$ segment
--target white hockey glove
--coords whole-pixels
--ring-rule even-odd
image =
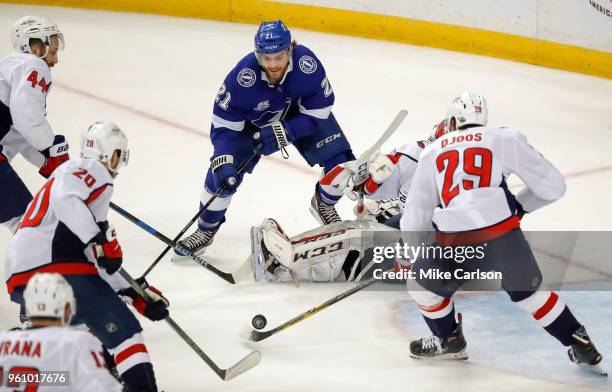
[[[371,180],[378,184],[382,184],[387,178],[391,176],[395,167],[395,163],[389,157],[389,156],[378,153],[370,160],[368,166],[368,170]]]
[[[392,173],[397,160],[393,160],[394,155],[384,155],[377,152],[367,161],[358,167],[358,161],[351,161],[338,165],[344,168],[346,173],[342,173],[337,176],[339,182],[343,182],[340,185],[346,195],[353,201],[357,200],[358,196],[355,192],[364,187],[367,193],[373,193],[378,186],[384,182]],[[370,182],[371,186],[367,187]]]
[[[364,211],[362,214],[358,215],[355,206],[355,214],[367,220],[376,221],[380,223],[383,223],[390,218],[402,212],[401,209],[399,198],[392,198],[394,199],[372,200],[367,200],[364,204]]]

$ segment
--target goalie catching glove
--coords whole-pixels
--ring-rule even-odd
[[[385,223],[389,219],[401,213],[402,207],[399,198],[376,200],[367,200],[364,204],[364,212],[359,214],[363,219]],[[357,208],[355,205],[354,210],[356,217],[358,214]]]
[[[169,303],[168,299],[164,297],[161,291],[153,286],[150,286],[144,277],[142,277],[135,280],[143,290],[151,298],[151,302],[148,302],[131,287],[117,291],[118,293],[126,302],[131,304],[139,313],[152,321],[158,321],[164,319],[169,316],[169,310],[168,312]]]

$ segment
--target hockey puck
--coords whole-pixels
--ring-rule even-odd
[[[252,325],[256,330],[260,330],[264,328],[267,324],[267,320],[263,315],[259,314],[255,316],[254,316],[252,320]]]

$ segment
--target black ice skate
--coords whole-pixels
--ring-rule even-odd
[[[341,220],[334,206],[327,204],[320,200],[319,196],[316,192],[311,201],[310,212],[321,225],[325,225],[336,222],[340,222]]]
[[[207,247],[211,245],[217,230],[211,230],[203,231],[198,229],[190,235],[177,242],[174,251],[175,253],[171,260],[175,262],[186,260],[190,258],[189,254],[200,255],[204,253]]]
[[[571,345],[568,351],[569,360],[581,367],[585,368],[603,376],[607,376],[607,372],[599,365],[602,360],[602,356],[591,341],[583,325],[577,331],[572,334],[575,343]]]
[[[447,338],[441,339],[434,335],[426,338],[415,340],[410,343],[410,357],[418,359],[468,359],[466,349],[467,344],[462,332],[462,326],[461,315],[458,313],[458,323],[457,327]]]

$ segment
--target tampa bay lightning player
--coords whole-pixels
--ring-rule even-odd
[[[310,166],[317,164],[323,168],[323,176],[316,185],[310,208],[314,216],[323,224],[341,221],[334,206],[342,195],[342,190],[331,186],[324,176],[337,165],[355,159],[349,143],[331,111],[334,100],[334,93],[323,66],[311,50],[293,41],[287,27],[280,21],[261,22],[255,37],[255,51],[247,55],[229,72],[216,96],[212,118],[211,135],[214,151],[201,196],[200,208],[224,185],[223,193],[199,217],[197,231],[178,242],[193,253],[201,254],[210,243],[222,223],[232,197],[242,183],[243,175],[237,173],[237,168],[253,154],[256,144],[261,143],[260,154],[269,155],[281,150],[284,157],[287,153],[285,147],[292,143]],[[259,159],[259,155],[247,165],[245,172],[252,173]],[[176,254],[174,260],[185,258]],[[259,131],[258,140],[253,139]]]

